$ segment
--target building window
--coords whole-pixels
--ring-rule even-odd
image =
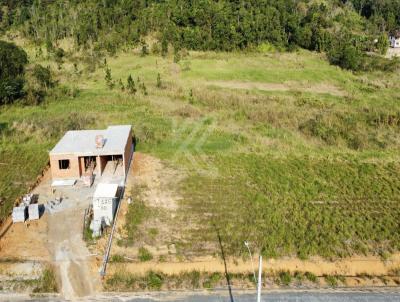
[[[59,169],[62,170],[69,169],[70,167],[70,160],[66,159],[62,160],[59,160]]]

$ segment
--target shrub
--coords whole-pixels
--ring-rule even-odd
[[[33,73],[32,74],[42,89],[43,88],[47,89],[53,86],[53,83],[51,73],[49,68],[48,67],[46,68],[38,64],[36,64],[33,69]]]
[[[376,46],[380,54],[384,55],[386,54],[389,47],[389,41],[386,33],[382,33],[379,37]]]
[[[149,289],[156,290],[160,290],[163,284],[163,278],[161,274],[158,274],[152,271],[150,271],[147,275],[146,282],[147,280],[147,286]]]
[[[124,262],[125,260],[124,256],[119,254],[116,254],[112,255],[112,256],[110,260],[112,262]]]
[[[190,283],[194,290],[200,287],[200,276],[201,276],[199,271],[192,270],[189,274]]]
[[[215,272],[208,276],[208,277],[203,283],[203,287],[206,288],[212,288],[216,286],[221,279],[222,277],[220,273],[216,272]],[[251,276],[253,276],[252,274]]]
[[[160,73],[158,73],[157,78],[157,85],[156,83],[157,88],[162,88],[162,84],[161,77]]]
[[[23,87],[25,82],[23,78],[21,77],[16,77],[18,78],[10,79],[0,79],[0,105],[10,103],[24,95]]]
[[[306,279],[314,283],[317,283],[318,279],[316,275],[310,272],[306,272],[304,275]]]
[[[331,64],[340,66],[342,68],[356,71],[359,70],[362,65],[363,55],[359,49],[352,45],[345,42],[344,41],[343,45],[333,46],[329,52],[327,53],[329,61]]]
[[[292,281],[292,277],[290,273],[291,272],[285,271],[280,271],[278,275],[279,279],[279,283],[284,285],[286,286],[290,285],[291,281]]]
[[[148,46],[143,40],[141,48],[141,56],[145,56],[149,54],[148,47]]]
[[[328,275],[324,275],[324,278],[327,283],[330,287],[337,287],[338,285],[338,281],[336,277],[337,276]]]
[[[57,292],[58,288],[56,280],[56,276],[53,269],[49,267],[44,270],[40,279],[39,282],[38,286],[33,289],[34,294],[35,293],[50,293]]]
[[[140,247],[139,250],[138,256],[140,261],[143,262],[149,261],[153,259],[153,255],[151,254],[149,250],[148,250],[144,247]]]

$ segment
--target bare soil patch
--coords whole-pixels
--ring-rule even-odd
[[[48,222],[48,216],[44,215],[40,221],[35,221],[24,223],[13,224],[0,241],[0,259],[12,259],[25,260],[50,261],[50,254],[46,246]]]
[[[5,259],[9,258],[23,260],[34,260],[47,261],[51,260],[51,256],[47,247],[48,220],[49,218],[47,213],[45,213],[40,220],[32,221],[27,221],[23,223],[12,224],[11,217],[7,219],[0,234],[4,234],[0,239],[0,259]],[[46,182],[50,181],[50,174],[47,170],[40,182]],[[37,193],[41,191],[36,187],[33,192]]]

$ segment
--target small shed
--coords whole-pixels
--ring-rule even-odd
[[[104,221],[106,225],[110,226],[114,218],[115,212],[117,207],[118,197],[118,184],[99,183],[96,188],[93,198],[93,220],[98,222]]]

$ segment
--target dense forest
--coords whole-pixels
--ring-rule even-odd
[[[357,71],[380,70],[395,70],[398,65],[376,54],[385,54],[388,48],[388,36],[398,31],[400,24],[400,0],[341,0],[324,1],[302,0],[173,0],[87,0],[83,1],[75,0],[0,0],[0,34],[15,30],[24,37],[39,45],[46,45],[47,50],[60,59],[65,51],[58,46],[58,41],[67,38],[71,39],[75,49],[88,53],[93,58],[101,58],[105,53],[113,54],[123,46],[140,45],[147,52],[146,37],[153,36],[157,42],[151,51],[165,55],[171,48],[177,55],[182,49],[195,50],[233,51],[238,50],[255,50],[272,46],[278,49],[292,51],[298,47],[326,53],[330,62],[343,68]]]
[[[400,0],[349,0],[316,1],[306,0],[193,0],[189,1],[185,0],[101,0],[72,1],[50,0],[0,0],[1,10],[0,18],[3,31],[12,26],[18,27],[25,36],[37,42],[48,41],[53,42],[66,37],[73,38],[78,49],[91,47],[105,49],[112,52],[119,46],[126,43],[139,43],[141,38],[149,33],[157,32],[160,43],[171,43],[177,48],[184,48],[200,50],[223,50],[228,51],[256,46],[266,41],[282,47],[300,47],[321,51],[329,49],[333,43],[345,39],[359,50],[373,50],[375,46],[373,41],[381,35],[396,31],[400,23]]]

